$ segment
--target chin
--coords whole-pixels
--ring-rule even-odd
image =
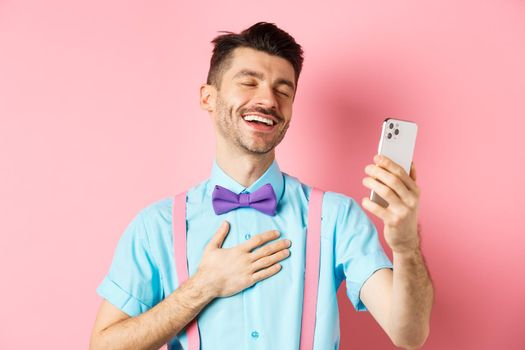
[[[247,151],[254,154],[266,154],[272,151],[275,147],[268,146],[244,145],[243,144],[243,148]]]

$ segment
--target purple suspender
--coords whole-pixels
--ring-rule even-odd
[[[303,306],[303,313],[301,323],[301,329],[300,350],[313,350],[316,310],[318,289],[320,252],[321,212],[323,195],[322,191],[316,188],[312,188],[309,202],[307,236],[306,245],[306,259]],[[175,196],[173,207],[173,216],[172,220],[174,243],[175,264],[179,283],[179,287],[188,277],[188,273],[186,249],[186,191]],[[197,321],[196,317],[186,328],[189,350],[200,350],[200,339]]]

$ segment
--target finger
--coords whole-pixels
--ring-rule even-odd
[[[268,267],[290,256],[290,250],[286,249],[277,252],[271,255],[262,257],[252,264],[253,271],[255,272]]]
[[[282,266],[280,264],[276,264],[271,266],[264,269],[258,271],[251,276],[252,282],[254,284],[261,280],[265,279],[274,275],[281,270]]]
[[[414,196],[408,189],[404,183],[400,180],[398,176],[379,166],[375,165],[368,165],[365,169],[365,173],[377,180],[381,183],[385,185],[396,194],[399,199],[407,204],[413,203],[415,200]]]
[[[367,210],[378,217],[384,221],[382,222],[386,222],[390,215],[387,209],[378,204],[366,197],[362,198],[362,206]]]
[[[373,190],[389,203],[389,208],[393,205],[402,205],[402,201],[400,197],[389,187],[378,180],[372,177],[366,177],[362,179],[362,184],[369,189]]]
[[[260,248],[255,250],[251,253],[251,257],[252,261],[256,261],[266,256],[268,256],[287,248],[291,246],[291,242],[288,240],[278,240],[280,241],[270,244],[266,245]]]
[[[256,235],[241,245],[239,246],[244,250],[250,252],[254,249],[266,243],[279,237],[280,233],[276,230],[271,230]]]
[[[407,173],[405,169],[388,157],[380,154],[380,160],[377,154],[374,158],[375,164],[387,170],[393,174],[399,177],[401,180],[410,191],[415,192],[417,187],[414,181]]]
[[[230,226],[228,221],[223,221],[221,225],[209,242],[209,246],[212,247],[217,248],[221,248],[224,241],[229,232],[229,230]]]
[[[413,161],[411,164],[410,175],[410,176],[415,182],[417,177],[416,175],[416,171],[415,164]]]

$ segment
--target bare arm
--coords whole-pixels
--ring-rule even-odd
[[[393,279],[392,308],[390,318],[390,331],[393,339],[400,339],[413,348],[419,348],[425,343],[430,331],[430,317],[433,300],[433,288],[421,253],[418,249],[414,251],[405,253],[394,253],[393,261],[394,267]]]
[[[430,331],[429,327],[430,317],[433,300],[433,287],[422,256],[418,250],[411,253],[400,254],[394,253],[394,271],[387,269],[382,269],[373,274],[364,284],[361,291],[361,299],[373,316],[389,336],[395,345],[409,349],[418,349],[425,343]]]
[[[175,336],[192,320],[201,312],[204,307],[217,297],[226,297],[237,293],[251,286],[257,282],[273,275],[280,271],[281,265],[277,263],[289,256],[288,248],[291,243],[287,240],[282,240],[257,248],[270,241],[276,239],[280,234],[276,231],[269,231],[256,235],[246,242],[238,246],[226,249],[221,248],[223,242],[229,231],[229,224],[225,223],[219,229],[206,248],[197,273],[189,279],[170,295],[151,309],[136,317],[130,317],[108,302],[103,301],[96,320],[91,339],[90,350],[107,349],[117,350],[126,349],[140,350],[151,349],[158,349],[170,339]]]
[[[206,289],[204,282],[199,276],[195,275],[184,283],[168,297],[151,309],[136,317],[130,317],[104,299],[99,311],[93,332],[90,349],[158,349],[170,339],[180,332],[189,322],[195,318],[206,305],[214,299],[213,295],[210,290]],[[116,324],[111,322],[117,318]]]
[[[421,347],[425,342],[429,334],[429,326],[431,310],[433,301],[433,287],[420,248],[419,227],[417,223],[419,208],[420,189],[415,182],[416,178],[416,171],[413,162],[410,171],[410,175],[398,164],[387,157],[374,157],[375,165],[370,165],[365,168],[365,172],[370,176],[363,179],[363,184],[374,190],[390,204],[385,208],[367,198],[363,198],[363,206],[368,210],[383,220],[385,240],[393,252],[393,259],[394,271],[387,269],[382,269],[373,274],[363,286],[361,291],[362,299],[364,303],[378,322],[387,333],[395,345],[409,349],[416,349]]]

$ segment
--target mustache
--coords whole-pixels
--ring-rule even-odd
[[[268,109],[261,107],[255,107],[250,109],[241,110],[240,113],[242,115],[247,113],[256,112],[263,114],[270,115],[276,118],[280,121],[284,119],[273,109]]]

